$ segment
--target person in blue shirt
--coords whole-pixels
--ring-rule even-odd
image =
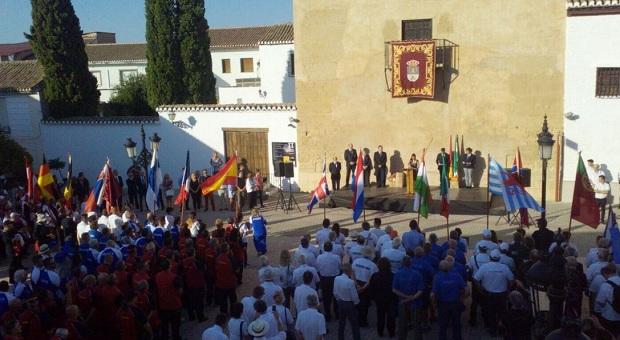
[[[459,275],[464,279],[462,280],[467,280],[467,267],[464,265],[456,261],[453,255],[454,255],[454,250],[450,249],[447,253],[447,255],[445,259],[449,264],[451,267],[450,272],[455,273]]]
[[[432,247],[430,243],[425,243],[423,247],[425,255],[422,258],[426,261],[432,266],[435,271],[437,271],[440,259],[432,254]]]
[[[460,318],[461,320],[461,314],[464,309],[461,299],[465,295],[466,283],[460,275],[451,271],[451,266],[447,260],[442,260],[439,265],[440,270],[433,279],[432,290],[432,298],[438,307],[439,333],[439,339],[443,340],[447,339],[447,330],[450,325],[452,332],[452,338],[456,340],[461,340],[462,336]]]
[[[412,318],[414,327],[414,339],[422,339],[422,333],[417,319],[418,312],[421,306],[421,298],[425,287],[422,275],[416,270],[412,268],[412,259],[408,256],[404,256],[401,267],[394,276],[392,285],[393,291],[399,298],[398,307],[398,336],[399,340],[403,340],[407,339],[407,331]]]
[[[422,247],[425,241],[425,236],[420,230],[418,224],[416,220],[411,220],[409,224],[410,231],[403,233],[402,240],[402,244],[405,249],[407,253],[413,253],[416,247]]]
[[[461,239],[460,234],[456,229],[460,230],[461,229],[457,228],[454,230],[450,231],[448,240],[442,244],[442,247],[444,251],[444,255],[445,255],[445,251],[450,248],[450,241],[454,240],[456,243],[456,249],[461,252],[463,253],[467,253],[467,244],[464,239]],[[457,260],[459,260],[458,257]]]
[[[412,262],[412,268],[420,273],[423,279],[424,285],[424,290],[422,295],[420,298],[420,307],[418,321],[421,325],[423,331],[426,331],[430,329],[429,315],[430,289],[431,291],[432,282],[435,271],[430,263],[424,257],[425,253],[422,247],[417,247],[414,252],[415,256]]]
[[[250,220],[252,226],[253,234],[253,239],[256,251],[258,256],[266,255],[267,249],[267,222],[265,218],[260,214],[258,209],[254,208],[251,215]]]
[[[429,236],[429,241],[431,245],[431,254],[440,260],[444,258],[442,258],[444,251],[444,250],[438,243],[438,238],[436,234],[432,232]]]

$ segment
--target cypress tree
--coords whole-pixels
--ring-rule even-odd
[[[209,28],[205,15],[204,0],[178,0],[179,18],[179,28],[178,35],[180,44],[183,78],[183,85],[186,91],[185,103],[216,103],[215,94],[215,78],[212,71],[212,61],[210,51],[210,39],[208,33]]]
[[[30,41],[35,54],[44,69],[43,98],[47,104],[50,115],[55,118],[74,116],[92,116],[97,115],[99,96],[96,78],[90,73],[79,21],[70,0],[31,0],[32,10],[32,25],[30,29],[30,34],[25,34]]]
[[[175,0],[146,0],[145,4],[146,14],[146,32],[147,48],[146,52],[147,62],[146,70],[147,76],[147,95],[149,103],[153,108],[163,104],[171,104],[182,102],[184,97],[180,74],[181,68],[178,39],[177,38],[177,9]]]

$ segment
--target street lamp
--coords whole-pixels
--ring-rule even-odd
[[[152,136],[149,138],[151,142],[151,150],[156,151],[158,151],[160,142],[161,142],[161,137],[158,136],[157,133],[154,133],[153,136]]]
[[[137,145],[131,138],[127,138],[127,142],[124,144],[124,148],[125,146],[129,158],[135,163],[136,155],[136,145]]]
[[[146,137],[143,125],[141,125],[140,132],[142,148],[139,154],[136,154],[136,147],[137,143],[132,140],[131,138],[127,138],[127,142],[123,145],[126,149],[128,157],[132,160],[133,164],[132,168],[138,165],[144,168],[148,173],[148,167],[151,160],[152,155],[150,151],[146,148]],[[151,149],[154,151],[159,149],[160,142],[163,139],[156,134],[158,133],[154,133],[153,136],[149,137]]]
[[[541,218],[546,218],[546,185],[547,163],[552,157],[553,146],[555,142],[553,139],[553,135],[548,131],[547,117],[545,114],[542,130],[538,135],[537,142],[539,146],[539,156],[543,163],[542,174],[542,196],[541,198],[543,211],[541,214]]]

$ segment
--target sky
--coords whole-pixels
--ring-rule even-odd
[[[73,4],[83,32],[100,31],[116,33],[117,42],[145,42],[145,32],[144,0],[72,0]],[[292,0],[205,0],[206,15],[210,28],[216,28],[252,26],[292,22]],[[24,32],[29,31],[31,20],[31,9],[29,0],[0,0],[0,43],[13,43],[25,41]]]

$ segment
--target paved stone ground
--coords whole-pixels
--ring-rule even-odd
[[[280,251],[284,249],[292,250],[298,247],[300,237],[307,233],[313,234],[318,229],[323,218],[323,208],[316,208],[311,216],[305,211],[308,195],[296,195],[301,210],[288,211],[275,210],[275,200],[268,200],[262,212],[269,223],[268,234],[268,256],[277,263]],[[469,239],[470,249],[480,238],[480,234],[486,223],[486,215],[450,215],[450,228],[460,227]],[[366,219],[371,220],[376,217],[382,218],[384,226],[390,224],[401,234],[408,230],[408,222],[417,216],[412,213],[397,213],[377,211],[366,211]],[[582,257],[592,245],[597,234],[602,233],[603,225],[596,230],[573,222],[573,241],[577,246]],[[252,289],[257,283],[257,272],[258,260],[250,239],[248,251],[250,265],[244,272],[243,284],[238,289],[239,298],[250,294]],[[549,203],[547,217],[550,229],[567,228],[570,211],[570,205],[566,203]],[[218,308],[213,306],[208,308],[208,320],[202,323],[192,322],[184,322],[182,326],[183,337],[187,339],[200,339],[201,332],[211,325]],[[442,243],[447,235],[445,219],[438,215],[432,215],[427,219],[422,218],[420,225],[425,233],[437,233]],[[327,209],[327,216],[331,221],[340,223],[342,227],[359,230],[360,224],[354,225],[351,216],[351,210],[344,208]],[[490,216],[491,229],[496,230],[499,239],[510,240],[512,232],[518,229],[516,225],[509,226],[504,219],[497,224],[499,216]],[[463,313],[463,335],[465,339],[478,338],[490,338],[482,328],[469,328],[466,321],[468,313]],[[227,218],[230,213],[225,211],[210,212],[199,213],[202,220],[210,224],[217,218]],[[373,339],[377,337],[376,330],[371,327],[362,329],[362,339]],[[328,323],[328,339],[337,339],[337,322]],[[426,334],[427,338],[437,338],[437,324],[435,323],[431,332]],[[0,268],[0,278],[6,279],[8,262]],[[376,325],[374,308],[370,308],[369,321],[371,325]],[[348,329],[346,339],[351,338],[350,329]],[[536,229],[530,228],[528,235]]]

